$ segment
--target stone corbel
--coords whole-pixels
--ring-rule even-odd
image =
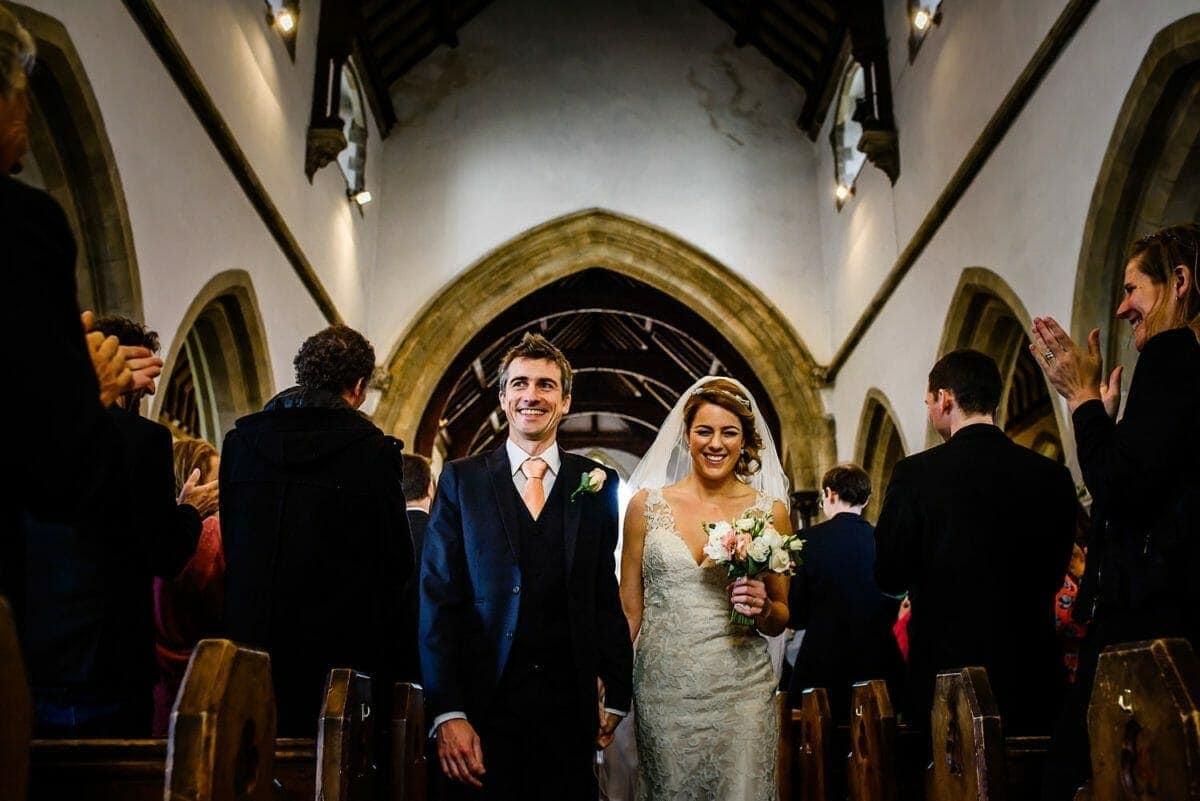
[[[864,153],[869,161],[888,176],[893,185],[897,181],[900,169],[900,157],[898,145],[898,135],[895,129],[870,129],[864,128],[857,147],[859,151]]]
[[[305,161],[305,172],[308,179],[311,183],[316,172],[335,160],[338,154],[349,145],[341,127],[320,127],[310,126],[307,133]]]

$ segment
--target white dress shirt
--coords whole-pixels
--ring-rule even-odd
[[[548,469],[543,478],[544,497],[548,499],[561,467],[561,453],[557,444],[553,443],[536,457],[532,457],[511,439],[507,439],[505,446],[513,482],[519,496],[523,498],[526,484],[528,480],[521,468],[525,461],[531,458],[540,458],[546,462]],[[452,711],[436,716],[432,724],[433,733],[444,722],[455,719],[466,719],[466,714],[461,711]],[[605,707],[605,711],[624,717],[628,712]]]

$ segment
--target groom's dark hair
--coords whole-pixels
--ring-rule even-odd
[[[509,367],[516,358],[539,359],[552,361],[560,368],[562,391],[564,397],[571,395],[573,372],[570,364],[560,349],[540,334],[526,332],[520,341],[505,353],[500,364],[498,390],[503,393],[507,384]]]

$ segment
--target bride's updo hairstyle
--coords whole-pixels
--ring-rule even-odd
[[[748,397],[738,385],[722,378],[714,378],[693,391],[684,406],[684,436],[689,432],[700,407],[706,403],[716,405],[735,415],[741,424],[743,433],[743,449],[734,468],[734,475],[744,479],[758,472],[761,466],[759,457],[762,441]]]

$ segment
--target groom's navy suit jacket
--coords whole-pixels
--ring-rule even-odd
[[[425,538],[420,579],[420,656],[429,720],[449,711],[461,711],[478,724],[498,688],[516,638],[523,592],[519,557],[522,502],[515,489],[504,445],[492,452],[447,463],[440,477]],[[607,707],[628,710],[631,702],[632,651],[627,623],[620,605],[615,570],[618,475],[606,468],[606,481],[598,493],[583,492],[556,507],[548,504],[542,515],[562,509],[567,594],[560,601],[566,605],[581,713],[589,717],[580,724],[598,725],[596,677],[605,681]],[[601,464],[563,451],[553,493],[573,493],[583,475]]]

